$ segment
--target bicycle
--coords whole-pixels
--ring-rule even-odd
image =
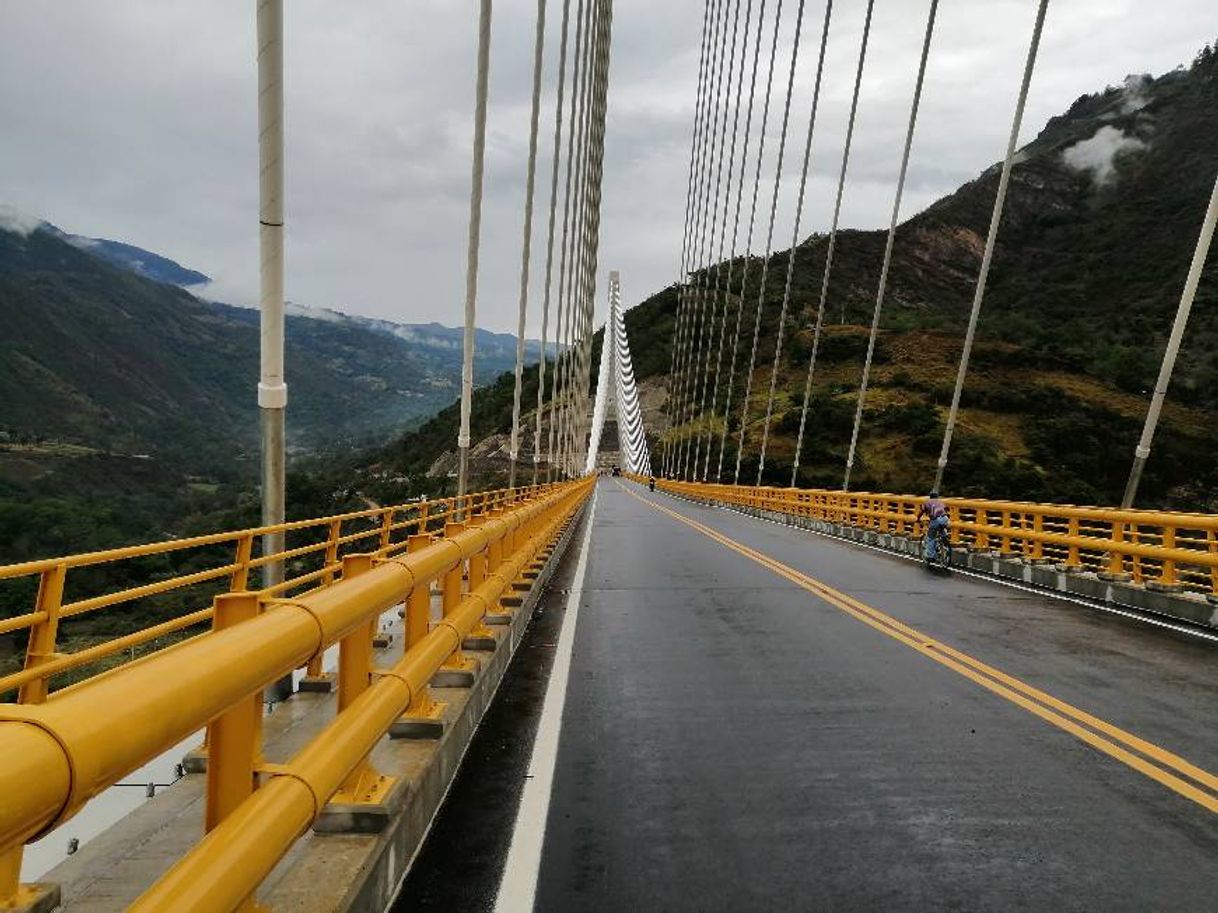
[[[922,539],[922,558],[927,570],[934,570],[936,566],[945,569],[950,569],[952,562],[952,549],[947,526],[933,527],[929,523]],[[931,558],[929,554],[929,537],[933,534],[936,538],[935,559]]]

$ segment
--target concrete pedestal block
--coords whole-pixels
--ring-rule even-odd
[[[1165,583],[1158,581],[1147,581],[1145,584],[1146,589],[1158,593],[1178,593],[1183,592],[1184,588],[1182,584],[1176,583]]]
[[[1060,580],[1061,574],[1056,568],[1056,564],[1035,563],[1027,567],[1029,582],[1040,587],[1059,590],[1064,588],[1064,582]]]
[[[333,691],[335,687],[336,677],[334,673],[324,673],[319,676],[306,676],[301,679],[298,688],[300,692],[323,693],[329,693]]]
[[[488,612],[484,618],[485,624],[493,626],[503,626],[510,625],[514,617],[512,611],[501,611],[499,612]],[[520,602],[518,599],[513,605],[519,606]]]
[[[409,797],[410,781],[406,778],[387,778],[388,785],[367,802],[330,802],[323,808],[313,826],[314,832],[320,834],[377,834],[384,830],[392,818],[401,811]]]
[[[493,632],[489,630],[478,631],[472,632],[462,640],[462,650],[475,651],[492,652],[498,647],[498,642]]]
[[[60,885],[50,883],[22,884],[14,905],[1,908],[8,913],[48,913],[60,906],[61,896]]]
[[[1063,575],[1063,590],[1068,593],[1102,601],[1107,600],[1110,594],[1110,584],[1091,574],[1078,573]]]
[[[443,667],[435,673],[430,681],[430,686],[440,688],[448,687],[459,688],[467,688],[472,687],[476,679],[479,668],[478,661],[471,661],[471,665],[465,668],[451,667]]]
[[[445,728],[445,714],[448,704],[433,701],[426,713],[403,715],[389,727],[389,736],[394,739],[438,739],[443,736]]]
[[[206,773],[208,756],[205,745],[200,747],[189,751],[183,756],[182,763],[183,770],[189,774],[197,774]]]
[[[1096,576],[1100,580],[1107,582],[1125,583],[1132,580],[1132,574],[1123,572],[1118,573],[1102,572],[1098,572]]]

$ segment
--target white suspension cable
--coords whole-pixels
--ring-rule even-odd
[[[591,31],[596,0],[589,0],[581,9],[582,15],[577,30],[577,44],[580,50],[578,88],[575,101],[578,117],[573,128],[576,138],[576,154],[572,164],[574,176],[570,193],[571,229],[566,260],[568,266],[564,294],[564,308],[567,346],[564,359],[558,420],[556,465],[562,479],[570,476],[568,463],[571,402],[578,338],[578,289],[580,281],[580,266],[584,240],[583,205],[585,193],[585,173],[590,115],[589,91],[591,83],[592,35]]]
[[[682,425],[687,426],[679,442],[677,476],[688,479],[692,427],[688,427],[695,418],[698,368],[702,353],[707,304],[700,277],[703,266],[711,183],[715,160],[715,137],[718,131],[724,51],[727,39],[726,18],[728,3],[720,3],[712,37],[712,45],[716,50],[707,105],[710,126],[703,144],[702,177],[699,182],[690,258],[685,270],[690,276],[687,298],[691,303],[691,318],[683,393]],[[709,99],[713,94],[714,102]]]
[[[697,416],[694,427],[695,437],[692,476],[705,480],[705,465],[700,474],[698,469],[702,448],[702,435],[697,429],[706,417],[705,398],[709,383],[710,364],[716,317],[720,311],[720,353],[726,320],[726,301],[721,298],[721,265],[725,245],[729,198],[724,197],[724,210],[720,221],[720,199],[722,195],[724,151],[727,140],[727,102],[722,108],[724,115],[723,130],[720,136],[710,231],[707,240],[707,255],[713,259],[714,285],[710,285],[711,268],[709,264],[702,274],[703,293],[709,297],[709,313],[705,367],[698,376]],[[721,94],[724,83],[730,85],[734,77],[740,18],[740,7],[737,3],[733,19],[726,80],[717,88]],[[727,183],[730,188],[735,160],[735,131],[734,127]],[[709,449],[710,431],[708,427],[705,464],[709,464]],[[739,106],[738,101],[733,107],[738,125]],[[715,233],[719,236],[718,251],[714,251]],[[715,99],[718,107],[719,94]]]
[[[796,26],[776,165],[765,251],[757,298],[758,302],[751,355],[742,407],[737,457],[733,485],[738,483],[745,440],[755,361],[771,255],[778,198],[780,190],[792,95],[799,50],[804,0],[800,0],[796,16]],[[775,36],[775,50],[777,42],[777,22]]]
[[[974,338],[1004,204],[1020,128],[1049,0],[1040,0],[1002,170],[1000,178],[966,334],[933,488],[937,491],[941,486],[943,474],[947,461]],[[850,466],[848,461],[844,488],[848,487]]]
[[[700,106],[695,113],[695,153],[690,175],[692,191],[687,212],[687,227],[682,249],[678,292],[685,316],[678,355],[677,371],[673,387],[672,430],[674,434],[683,427],[687,382],[697,307],[696,297],[691,288],[689,274],[692,268],[701,202],[705,187],[703,178],[708,148],[709,122],[711,110],[711,87],[720,17],[724,7],[722,2],[716,2],[710,17],[707,41],[705,74],[701,86]],[[670,473],[675,476],[679,473],[680,460],[685,431],[673,440]],[[713,8],[708,0],[707,9]]]
[[[554,385],[555,395],[552,399],[548,449],[549,457],[548,481],[555,470],[562,475],[561,458],[562,441],[572,348],[570,286],[572,278],[574,241],[578,228],[573,222],[577,208],[575,195],[579,185],[577,174],[583,155],[584,91],[587,68],[587,39],[584,34],[588,14],[584,0],[579,0],[576,17],[576,30],[572,69],[572,105],[565,174],[564,211],[561,236],[558,293],[558,325],[559,353],[556,360]]]
[[[541,439],[543,421],[546,415],[545,400],[548,331],[551,297],[554,243],[556,223],[556,210],[561,154],[561,147],[570,0],[563,0],[563,6],[557,82],[554,138],[552,159],[543,306],[542,347],[539,369],[533,460],[533,484],[537,485],[542,451]],[[556,326],[555,344],[556,364],[561,352]],[[551,399],[551,422],[553,401],[553,393]]]
[[[1175,363],[1218,220],[1218,179],[1216,179],[1187,276],[1139,441],[1135,450],[1135,456],[1122,501],[1122,508],[1131,508],[1135,499],[1144,467],[1149,455],[1162,408],[1171,379]]]
[[[706,443],[706,453],[702,476],[704,480],[708,476],[712,437],[718,398],[723,351],[728,319],[728,302],[730,297],[739,231],[739,221],[743,190],[743,177],[747,161],[748,146],[746,125],[746,140],[740,164],[740,179],[733,221],[732,242],[722,294],[723,298],[721,329],[717,350]],[[745,16],[745,31],[741,45],[741,64],[736,89],[731,142],[729,156],[728,189],[715,273],[716,297],[720,294],[720,275],[726,250],[727,212],[731,205],[730,194],[735,168],[741,104],[740,100],[743,90],[753,0],[748,0]],[[737,296],[737,335],[739,330],[743,296]],[[752,110],[752,94],[748,105],[750,119]],[[762,23],[759,18],[758,33],[760,37]],[[724,426],[726,430],[727,414],[725,409]],[[764,17],[764,0],[760,11]],[[756,71],[754,66],[753,76],[755,80]],[[736,43],[733,34],[733,49]]]
[[[859,434],[886,288],[911,150],[937,9],[937,0],[931,0],[904,146],[880,276],[854,420],[843,485],[843,490],[848,488]],[[827,262],[821,301],[821,312],[818,316],[818,335],[825,305],[825,293],[828,287],[830,263]],[[814,343],[813,359],[810,363],[804,410],[805,417],[815,357],[816,347]],[[799,444],[802,445],[804,423],[801,417]],[[832,254],[832,240],[829,251],[830,258]],[[846,172],[843,164],[843,179]]]
[[[795,263],[797,256],[808,170],[811,156],[826,51],[831,21],[832,0],[827,0],[812,102],[804,152],[792,234],[792,243],[789,250],[783,297],[778,321],[776,342],[762,439],[759,451],[757,484],[760,485],[763,474],[777,378],[781,363],[781,356]],[[856,99],[863,68],[870,28],[874,0],[868,0],[855,85]]]
[[[765,147],[765,138],[770,104],[778,28],[783,0],[779,0],[775,18],[774,39],[765,94],[758,146],[756,172],[754,178],[749,220],[733,341],[724,410],[724,426],[721,434],[717,467],[715,478],[721,480],[725,447],[730,422],[731,406],[744,304],[746,296],[761,173]],[[745,130],[745,142],[738,188],[734,227],[738,230],[747,163],[760,54],[763,39],[766,1],[762,0],[759,12],[757,36],[754,47],[749,99]],[[733,236],[733,262],[729,267],[728,286],[730,290],[737,238]]]
[[[529,144],[526,173],[526,185],[518,313],[512,425],[509,449],[509,489],[515,488],[519,441],[521,401],[531,246],[538,130],[543,60],[546,0],[538,0],[535,40]],[[541,360],[544,364],[545,354],[543,339]]]
[[[683,267],[689,231],[694,178],[694,164],[697,150],[700,118],[708,43],[708,28],[711,0],[706,0],[704,5],[694,120],[691,132],[690,155],[687,182],[687,192],[680,262]],[[665,406],[668,426],[662,451],[662,474],[668,475],[671,450],[671,436],[667,431],[675,427],[674,408],[675,381],[677,376],[678,359],[686,310],[684,306],[684,273],[679,272],[676,288],[676,302],[667,396]]]
[[[470,420],[473,383],[474,333],[476,322],[476,311],[483,175],[492,0],[480,0],[474,135],[468,240],[461,400],[460,407],[460,427],[458,437],[459,461],[457,498],[463,498],[466,494],[470,440]]]

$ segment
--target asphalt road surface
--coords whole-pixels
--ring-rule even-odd
[[[548,808],[537,825],[536,911],[938,910],[1217,910],[1218,902],[1218,651],[1212,643],[965,575],[931,576],[916,562],[656,493],[625,481],[605,480],[599,486],[583,580],[569,554],[491,710],[394,909],[493,909],[513,839],[527,841],[516,807],[539,759],[529,760],[561,629],[572,639],[562,712]],[[576,625],[564,599],[582,583]]]

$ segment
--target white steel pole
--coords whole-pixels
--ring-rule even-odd
[[[1136,497],[1142,473],[1149,454],[1178,353],[1218,220],[1218,179],[1216,179],[1184,287],[1140,438],[1135,450],[1135,456],[1121,505],[1124,509],[1131,507]]]
[[[457,496],[462,499],[466,495],[470,441],[470,419],[472,398],[478,268],[483,178],[492,0],[481,0],[480,6],[472,171],[467,257],[466,294],[464,320],[462,383],[460,407],[460,426],[458,436],[459,462]]]
[[[283,231],[284,220],[283,133],[283,15],[282,0],[259,0],[257,7],[259,160],[260,174],[259,198],[260,248],[260,376],[258,386],[262,451],[262,522],[265,527],[282,524],[285,518],[285,414],[288,390],[284,379],[284,290]],[[283,581],[283,562],[277,561],[263,565],[262,587],[272,586]],[[263,536],[263,554],[272,554],[284,551],[284,533],[276,532]],[[276,682],[268,692],[270,700],[283,700],[293,693],[290,675]]]

